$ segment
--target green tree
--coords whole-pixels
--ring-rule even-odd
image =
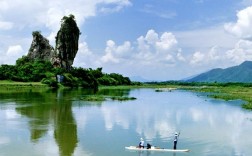
[[[94,70],[90,68],[89,69],[90,74],[92,74],[95,79],[101,78],[104,74],[102,72],[102,68],[98,68]]]
[[[115,73],[112,73],[108,75],[113,78],[117,81],[116,85],[130,85],[131,83],[130,79],[128,77],[124,77],[120,74]]]
[[[74,77],[72,74],[68,73],[64,73],[63,76],[64,76],[63,83],[65,86],[72,87],[78,87],[78,78]]]
[[[98,83],[96,79],[93,75],[90,69],[89,70],[81,68],[81,67],[77,68],[72,68],[72,70],[70,72],[73,76],[78,78],[79,84],[81,86],[85,88],[90,88],[97,89],[98,87]]]
[[[0,66],[0,80],[11,80],[16,79],[16,73],[17,71],[15,66],[11,65],[8,65],[4,64]]]
[[[98,79],[98,83],[101,85],[109,86],[114,85],[118,84],[117,83],[117,81],[113,78],[111,77],[107,74],[106,73],[103,77],[99,78]]]

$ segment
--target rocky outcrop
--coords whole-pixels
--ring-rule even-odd
[[[56,47],[54,48],[50,45],[48,40],[42,36],[40,32],[38,31],[33,32],[33,40],[31,45],[27,56],[32,60],[37,60],[35,59],[49,61],[53,64],[54,67],[59,67],[63,68],[67,70],[70,70],[78,50],[78,44],[80,32],[75,20],[75,18],[72,14],[68,16],[64,16],[61,21],[61,27],[57,34],[56,39]]]
[[[71,16],[66,17],[68,16],[63,17],[60,30],[58,32],[56,38],[56,45],[54,53],[52,59],[52,63],[55,67],[56,66],[69,70],[70,70],[78,50],[78,43],[80,32],[73,15],[69,15]]]
[[[38,31],[35,31],[31,34],[33,35],[33,39],[27,56],[28,56],[29,59],[33,60],[37,59],[42,60],[49,61],[51,60],[54,49],[49,43],[48,39],[47,39],[41,35],[42,34]]]

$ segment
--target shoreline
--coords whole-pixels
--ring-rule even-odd
[[[242,104],[243,109],[252,110],[252,87],[248,86],[238,86],[240,85],[234,86],[233,85],[227,86],[215,86],[207,85],[197,86],[189,85],[167,84],[158,85],[156,84],[143,84],[143,85],[121,86],[99,86],[99,89],[130,89],[147,88],[151,88],[155,89],[155,91],[159,92],[168,91],[170,92],[177,89],[182,90],[186,90],[190,91],[199,92],[212,93],[208,95],[206,95],[210,98],[220,99],[228,101],[229,100],[237,100],[239,99],[244,101],[246,103]],[[12,90],[16,89],[18,90],[27,88],[28,89],[34,88],[35,89],[44,88],[51,89],[45,84],[40,83],[42,82],[19,82],[7,81],[4,80],[0,81],[0,88],[1,92],[7,91],[2,89]]]

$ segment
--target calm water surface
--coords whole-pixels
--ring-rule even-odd
[[[115,155],[122,156],[225,156],[252,156],[252,113],[241,108],[241,101],[232,101],[230,102],[210,99],[205,96],[195,93],[183,91],[161,92],[155,92],[154,89],[133,89],[131,90],[100,90],[98,94],[118,96],[125,96],[136,97],[138,100],[122,102],[109,100],[102,102],[87,102],[79,99],[85,95],[93,94],[90,91],[76,90],[40,91],[33,90],[16,92],[7,90],[0,92],[0,156],[47,156],[52,155],[59,156],[111,156]],[[189,153],[143,152],[129,151],[124,149],[125,146],[134,145],[138,144],[140,137],[145,138],[145,143],[148,142],[153,145],[166,148],[172,148],[173,144],[172,141],[175,130],[181,132],[178,143],[178,148],[183,149],[187,148],[191,150]]]

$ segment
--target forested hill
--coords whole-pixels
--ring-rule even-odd
[[[222,83],[231,82],[240,82],[244,83],[248,82],[251,83],[252,81],[252,61],[246,61],[241,64],[237,66],[230,67],[225,69],[217,68],[201,74],[185,81],[189,82],[224,82]]]

